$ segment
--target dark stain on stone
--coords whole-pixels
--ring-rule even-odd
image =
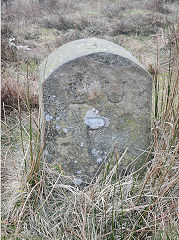
[[[65,147],[70,145],[70,142],[65,142],[67,143],[63,143],[60,145]]]
[[[121,101],[123,97],[123,94],[118,94],[114,92],[110,92],[112,93],[107,93],[107,97],[110,102],[113,103],[117,103]]]
[[[90,138],[90,127],[88,126],[86,126],[86,140],[87,146],[88,154],[91,159],[93,159],[92,153],[91,150],[92,145],[93,146],[92,142]]]

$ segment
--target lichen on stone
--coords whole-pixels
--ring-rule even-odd
[[[108,127],[109,125],[109,119],[104,117],[102,117],[99,115],[99,111],[94,108],[89,111],[87,111],[85,118],[84,116],[85,124],[91,128],[89,129],[97,129],[103,127]]]
[[[76,185],[80,185],[82,183],[82,179],[80,178],[74,178],[74,182]]]
[[[48,114],[46,116],[45,114],[45,119],[48,123],[49,122],[54,118]]]

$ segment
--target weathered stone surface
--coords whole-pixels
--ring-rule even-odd
[[[46,126],[46,147],[44,152],[46,156],[46,160],[50,163],[58,162],[66,173],[72,175],[75,183],[89,182],[95,175],[101,164],[107,161],[108,154],[115,145],[119,155],[123,153],[126,148],[129,148],[121,164],[121,170],[133,161],[141,154],[141,150],[145,150],[149,145],[152,86],[152,80],[150,75],[132,55],[124,49],[113,43],[108,41],[93,38],[74,41],[64,45],[51,54],[40,66],[40,99]],[[141,157],[134,162],[137,169],[143,162],[143,158]]]

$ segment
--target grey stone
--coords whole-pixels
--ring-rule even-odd
[[[113,156],[115,160],[115,154],[122,155],[126,148],[128,149],[120,165],[120,173],[128,167],[138,169],[143,163],[145,157],[140,157],[132,164],[133,161],[145,150],[149,147],[150,143],[151,109],[152,83],[152,79],[150,75],[132,55],[124,49],[114,43],[104,40],[92,38],[90,39],[82,39],[68,43],[59,48],[51,54],[42,63],[40,67],[40,102],[44,121],[46,128],[45,139],[46,137],[45,157],[47,162],[55,164],[59,162],[64,171],[71,176],[75,184],[89,183],[101,166]],[[115,147],[113,155],[108,154]]]

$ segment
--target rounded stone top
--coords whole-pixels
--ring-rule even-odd
[[[84,56],[86,56],[93,53],[107,53],[121,56],[122,57],[128,59],[132,61],[143,69],[145,70],[143,66],[126,50],[118,45],[112,42],[103,39],[91,38],[87,38],[85,39],[75,40],[63,45],[50,54],[41,64],[39,68],[40,78],[41,82],[42,82],[50,76],[52,72],[62,65],[68,62]]]

